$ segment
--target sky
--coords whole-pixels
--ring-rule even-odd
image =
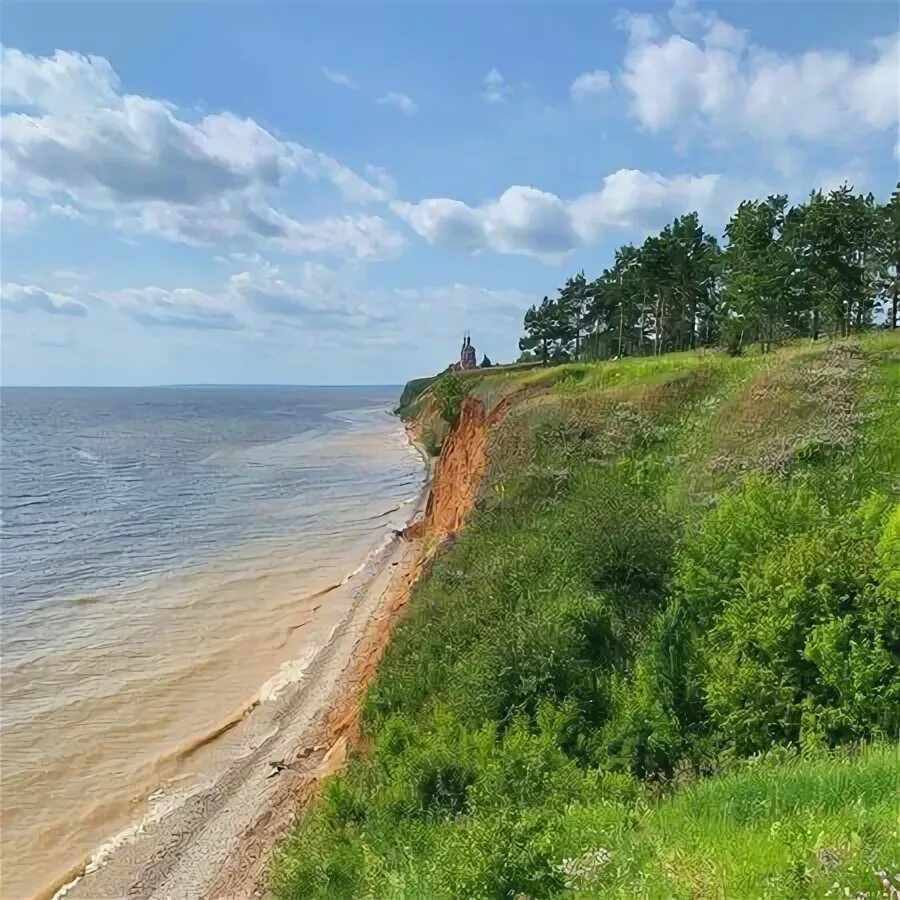
[[[4,3],[2,30],[0,374],[5,385],[122,385],[196,383],[392,384],[439,370],[456,358],[464,329],[494,362],[515,358],[523,311],[582,268],[591,278],[611,263],[616,246],[638,240],[692,209],[717,237],[740,201],[779,192],[799,202],[813,189],[848,182],[885,200],[900,177],[898,4],[879,0],[751,2],[365,2],[8,2]]]

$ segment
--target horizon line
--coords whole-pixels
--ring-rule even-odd
[[[0,391],[8,389],[33,389],[42,390],[65,389],[122,389],[175,388],[261,387],[306,388],[361,388],[384,387],[402,387],[403,383],[399,382],[363,383],[321,383],[251,382],[187,382],[183,383],[102,384],[0,384]]]

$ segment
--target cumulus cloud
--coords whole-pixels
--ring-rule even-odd
[[[241,267],[216,289],[208,291],[185,287],[171,289],[152,286],[101,292],[96,295],[112,309],[148,325],[187,329],[235,331],[251,327],[261,332],[290,326],[344,334],[349,331],[393,320],[393,308],[385,300],[387,292],[372,291],[360,280],[361,268],[352,265],[337,269],[308,260],[299,265],[286,266],[284,270],[258,254],[234,252],[221,261]]]
[[[603,94],[610,90],[612,83],[612,79],[610,73],[604,70],[596,70],[580,74],[572,83],[570,87],[570,95],[574,101],[583,101],[595,96]]]
[[[53,56],[36,57],[13,48],[2,48],[2,85],[0,89],[0,102],[4,106],[31,106],[51,112],[59,112],[108,105],[116,100],[118,86],[118,77],[107,60],[99,56],[85,55],[57,50]]]
[[[508,99],[510,92],[510,88],[501,74],[496,68],[492,68],[485,76],[482,83],[482,96],[485,101],[491,103],[503,103]]]
[[[394,203],[395,212],[431,243],[442,244],[473,252],[489,249],[502,253],[517,253],[552,258],[568,251],[579,242],[567,207],[558,196],[532,187],[515,185],[509,188],[496,200],[475,208],[459,201],[445,198],[426,199],[418,204]]]
[[[14,182],[41,194],[58,189],[89,205],[153,201],[197,206],[210,198],[256,187],[273,187],[302,165],[310,166],[314,161],[271,135],[251,120],[242,120],[228,113],[208,116],[194,125],[178,118],[167,103],[126,95],[112,108],[89,108],[75,115],[53,113],[38,117],[25,114],[4,115],[2,142],[5,164]]]
[[[37,286],[6,283],[0,287],[0,297],[4,309],[24,313],[36,311],[54,315],[85,317],[89,311],[85,304],[66,295],[45,290]]]
[[[501,253],[530,255],[552,261],[579,245],[594,243],[608,229],[650,229],[658,227],[676,215],[694,210],[716,222],[722,222],[750,186],[718,174],[665,176],[658,173],[629,169],[620,169],[604,178],[599,190],[568,199],[528,186],[511,186],[495,201],[476,206],[445,198],[430,198],[415,204],[396,202],[392,206],[396,213],[429,242],[471,252],[490,250]]]
[[[900,58],[896,33],[872,42],[865,52],[856,56],[840,51],[816,50],[794,55],[779,54],[749,42],[747,35],[713,14],[702,11],[688,1],[675,4],[666,22],[643,15],[626,17],[623,23],[630,35],[621,78],[630,100],[630,113],[648,130],[704,131],[723,141],[742,133],[763,141],[781,143],[794,139],[806,141],[834,141],[896,126],[900,112]]]
[[[348,75],[342,72],[331,69],[323,65],[322,70],[323,75],[330,81],[340,86],[353,90],[359,89],[357,83]]]
[[[331,184],[345,200],[361,203],[388,201],[390,177],[377,171],[373,181],[319,151],[278,138],[252,120],[223,111],[191,121],[173,103],[120,93],[117,76],[106,59],[59,52],[52,57],[39,57],[3,48],[4,101],[29,109],[2,116],[3,173],[5,184],[78,212],[88,209],[104,212],[123,227],[189,243],[201,243],[224,237],[280,242],[284,248],[310,252],[313,243],[323,251],[344,252],[347,248],[359,258],[377,258],[374,243],[386,244],[384,222],[376,217],[362,217],[338,227],[332,221],[327,233],[337,236],[336,245],[305,238],[320,224],[297,222],[271,204],[270,196],[294,176]],[[379,228],[383,236],[373,243],[372,232]]]
[[[375,183],[363,177],[323,152],[310,150],[297,144],[290,144],[302,172],[310,179],[316,181],[324,180],[329,182],[338,189],[345,200],[362,203],[386,202],[390,197],[390,192],[384,185],[390,181],[378,176]],[[370,170],[382,173],[385,171],[369,165]]]
[[[377,104],[390,106],[397,109],[406,115],[410,116],[414,115],[418,110],[418,105],[409,97],[400,93],[390,92],[376,100]]]
[[[114,308],[124,313],[142,324],[176,328],[209,330],[240,330],[246,326],[227,305],[222,297],[214,297],[200,291],[188,288],[169,290],[152,286],[109,292],[99,295]]]

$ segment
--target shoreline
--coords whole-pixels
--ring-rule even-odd
[[[368,664],[385,624],[402,605],[418,570],[421,542],[409,527],[423,516],[430,490],[433,462],[405,425],[405,436],[424,464],[424,479],[417,495],[410,499],[410,514],[403,529],[389,533],[383,545],[372,549],[358,568],[332,589],[347,589],[346,608],[326,640],[303,658],[299,672],[277,671],[261,688],[257,695],[210,740],[243,727],[250,733],[250,752],[234,759],[212,777],[196,779],[189,789],[164,788],[149,796],[144,816],[99,845],[79,864],[35,896],[37,900],[118,897],[258,897],[270,852],[320,778],[341,765],[350,721],[346,707],[359,699],[371,673]]]

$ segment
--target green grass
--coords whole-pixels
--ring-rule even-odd
[[[420,408],[420,398],[440,376],[431,376],[411,380],[405,385],[395,411],[397,415],[404,419],[413,418]]]
[[[571,894],[602,897],[773,897],[878,896],[877,866],[896,866],[899,763],[892,745],[900,732],[900,458],[900,340],[883,336],[845,345],[804,346],[738,359],[704,353],[483,375],[466,388],[490,407],[511,396],[510,411],[490,435],[490,464],[472,520],[417,586],[365,703],[366,751],[334,780],[275,857],[272,885],[278,897],[550,897]],[[596,879],[575,887],[562,862],[601,850]],[[874,743],[871,749],[850,758],[838,748]]]
[[[786,761],[760,761],[737,772],[697,782],[679,790],[620,827],[604,830],[602,822],[596,835],[609,858],[592,877],[578,879],[581,897],[733,897],[748,898],[799,897],[886,896],[877,871],[900,872],[900,834],[898,830],[897,796],[900,761],[896,749],[875,748],[854,757],[792,758]],[[576,835],[590,830],[592,808],[572,816],[578,820]]]

